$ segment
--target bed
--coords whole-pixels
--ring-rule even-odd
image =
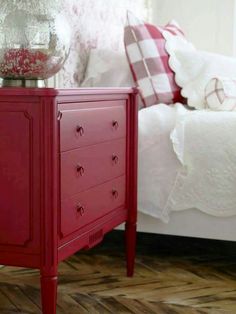
[[[181,165],[180,159],[181,149],[178,153],[173,135],[177,130],[181,131],[181,122],[184,117],[194,114],[201,114],[203,111],[194,111],[179,103],[172,106],[168,106],[164,104],[159,104],[139,111],[139,208],[138,231],[165,234],[227,240],[234,240],[236,236],[236,231],[234,227],[236,220],[236,215],[235,208],[230,208],[229,203],[227,206],[228,212],[222,212],[220,207],[215,204],[214,212],[195,209],[191,206],[183,208],[176,208],[173,210],[167,210],[168,215],[163,218],[163,212],[164,206],[176,180],[177,172],[180,171]],[[102,86],[108,84],[115,86],[118,80],[120,85],[124,85],[128,86],[133,84],[131,75],[127,69],[128,65],[123,54],[99,50],[95,50],[91,51],[88,67],[83,86]],[[210,128],[211,123],[205,121],[212,120],[213,125],[219,124],[218,133],[220,133],[227,123],[229,127],[222,138],[213,133],[208,135],[208,139],[211,143],[212,138],[218,138],[222,143],[214,140],[216,147],[227,141],[223,140],[231,136],[231,154],[236,156],[236,152],[232,146],[236,145],[235,139],[232,135],[231,129],[236,125],[236,112],[214,112],[204,111],[206,115],[201,117],[206,123],[204,125]],[[226,186],[221,193],[225,193],[230,187],[230,196],[235,204],[234,188],[236,181],[233,175],[233,181],[227,183],[227,178],[225,181]],[[234,165],[236,165],[236,160],[233,159],[229,172],[234,171]],[[117,61],[110,64],[105,60],[109,60],[111,57]],[[121,71],[117,74],[116,67],[118,63]],[[209,132],[201,126],[203,134]],[[218,160],[215,167],[220,167],[220,160]],[[228,159],[227,154],[218,157]],[[225,116],[224,123],[220,120]],[[151,163],[154,167],[147,168]],[[179,141],[181,137],[181,132],[179,132]],[[199,137],[198,133],[192,135]],[[116,71],[116,76],[111,75]],[[225,168],[220,168],[223,173]],[[96,72],[94,69],[96,63]],[[228,124],[227,119],[231,122]],[[213,153],[215,148],[212,147]]]

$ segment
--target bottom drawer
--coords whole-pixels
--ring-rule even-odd
[[[89,223],[94,221],[97,219],[102,217],[114,209],[125,205],[125,186],[126,188],[125,176],[123,176],[118,178],[100,185],[93,188],[80,193],[73,197],[63,200],[61,206],[61,234],[62,238],[63,238],[83,227]]]

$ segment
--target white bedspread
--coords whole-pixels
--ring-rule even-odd
[[[196,208],[206,213],[216,216],[227,216],[236,215],[236,112],[228,112],[189,111],[185,109],[183,105],[167,106],[162,104],[139,111],[139,210],[167,222],[171,211],[183,210],[191,208]]]
[[[139,189],[138,194],[139,210],[145,213],[161,219],[168,222],[168,216],[166,215],[164,210],[169,196],[176,178],[178,170],[181,168],[181,164],[177,158],[169,135],[176,125],[177,106],[167,106],[163,104],[159,104],[139,111]],[[185,109],[181,106],[180,104],[180,109]]]

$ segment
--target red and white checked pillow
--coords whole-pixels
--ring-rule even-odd
[[[169,56],[165,48],[166,39],[163,36],[163,31],[167,31],[177,36],[184,36],[182,31],[176,22],[172,21],[164,27],[158,27],[144,22],[135,17],[131,12],[127,12],[127,22],[124,33],[124,42],[127,56],[134,79],[140,90],[140,92],[143,102],[146,107],[159,103],[171,104],[182,100],[182,97],[180,93],[181,89],[175,82],[175,75],[168,64]]]
[[[222,77],[220,78],[212,78],[208,83],[206,86],[205,91],[205,101],[206,107],[212,110],[217,111],[232,111],[236,110],[236,78],[226,78]]]

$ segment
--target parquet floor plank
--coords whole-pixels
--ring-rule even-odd
[[[110,313],[128,314],[133,313],[135,313],[129,309],[123,301],[123,299],[121,298],[109,297],[105,297],[100,299],[105,306],[109,309]]]
[[[88,294],[77,294],[72,296],[73,298],[77,303],[88,311],[88,313],[100,314],[102,313],[107,314],[111,314],[112,312],[107,308],[106,304],[103,304],[97,300],[97,298],[92,296]]]
[[[9,299],[6,295],[4,290],[5,290],[4,288],[2,292],[2,288],[0,288],[0,313],[2,313],[4,311],[12,312],[13,313],[14,311],[18,311],[16,307]]]
[[[28,313],[32,313],[39,314],[41,313],[40,308],[33,303],[22,291],[19,286],[5,285],[3,289],[4,289],[4,293],[10,301],[18,310],[18,311],[22,311]]]
[[[58,302],[59,309],[57,310],[58,314],[65,314],[63,313],[72,314],[88,314],[88,313],[87,309],[82,306],[82,305],[75,301],[71,295],[64,294],[60,293],[58,296]]]

